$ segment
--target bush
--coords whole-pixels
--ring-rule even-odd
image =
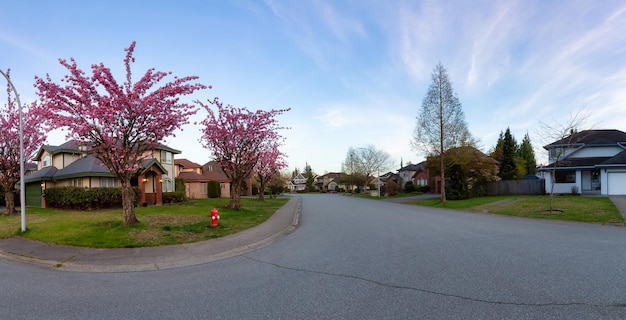
[[[383,186],[382,191],[383,192],[385,196],[393,196],[397,195],[400,191],[401,189],[399,184],[392,180],[390,180],[386,182],[385,186]]]
[[[167,203],[180,203],[186,201],[185,192],[183,191],[176,191],[172,192],[163,192],[162,196],[162,200],[164,204]]]
[[[49,207],[65,209],[92,210],[96,209],[115,208],[122,207],[122,195],[121,188],[94,188],[72,187],[54,187],[45,189],[46,205]],[[138,189],[134,187],[135,191],[135,197],[137,200]]]
[[[430,191],[430,187],[428,186],[417,186],[416,189],[417,191],[422,193],[426,193]]]
[[[449,179],[446,183],[446,198],[450,200],[460,200],[469,198],[469,191],[467,185],[467,180],[464,172],[461,166],[457,164],[453,164],[449,170]]]
[[[219,181],[209,181],[207,185],[208,191],[207,191],[209,199],[210,198],[220,198],[221,196],[221,186]]]
[[[409,181],[405,184],[404,189],[405,193],[410,193],[415,191],[415,187],[412,181]]]

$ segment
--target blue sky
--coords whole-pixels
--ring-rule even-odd
[[[11,68],[12,78],[24,103],[35,99],[33,76],[49,74],[58,81],[66,72],[57,59],[74,57],[85,71],[91,64],[102,62],[123,78],[124,47],[137,40],[134,69],[136,77],[153,67],[179,76],[198,75],[203,83],[214,88],[187,98],[205,100],[216,96],[226,103],[251,109],[292,108],[278,120],[291,129],[282,133],[287,139],[284,148],[291,170],[309,165],[319,174],[339,170],[349,147],[375,146],[389,153],[397,164],[424,160],[424,154],[411,149],[410,142],[419,110],[429,84],[433,68],[440,61],[447,70],[460,100],[471,132],[481,143],[481,149],[486,152],[494,146],[500,132],[509,127],[519,142],[528,131],[540,161],[546,158],[537,126],[539,122],[561,122],[584,105],[590,111],[589,124],[599,128],[626,130],[626,3],[622,1],[423,1],[325,0],[141,1],[26,1],[5,2],[1,8],[0,31],[0,69]],[[199,144],[199,127],[190,124],[165,143],[183,152],[179,157],[200,163],[210,160],[210,152]],[[52,132],[47,140],[51,145],[64,142],[64,133]],[[206,114],[200,111],[192,122],[201,120]]]

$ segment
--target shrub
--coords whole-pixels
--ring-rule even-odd
[[[426,193],[430,191],[430,187],[426,185],[427,186],[417,186],[416,189],[417,191],[422,193]]]
[[[54,187],[45,189],[45,197],[47,206],[55,208],[70,209],[87,210],[122,207],[122,195],[121,188],[93,188],[71,187]],[[136,200],[138,192],[137,188],[134,188]]]
[[[410,193],[414,191],[415,191],[415,187],[412,181],[409,181],[405,184],[404,189],[405,193]]]
[[[164,204],[167,203],[180,203],[186,201],[185,192],[183,191],[176,191],[172,192],[163,192],[162,196],[162,200]]]
[[[209,181],[207,184],[208,191],[207,191],[209,199],[210,198],[221,198],[221,186],[219,181]]]

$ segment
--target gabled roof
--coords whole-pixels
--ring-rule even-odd
[[[177,178],[181,178],[186,182],[205,182],[212,181],[229,182],[229,180],[224,173],[217,171],[205,171],[201,174],[194,172],[180,172]]]
[[[622,144],[626,144],[626,133],[619,130],[611,129],[604,130],[585,130],[574,134],[545,146],[544,149],[548,149],[561,146],[578,145],[599,145]]]
[[[330,172],[320,176],[317,176],[318,179],[323,179],[327,178],[330,179],[334,179],[338,178],[343,174],[341,173]]]
[[[398,172],[405,171],[416,171],[423,170],[423,166],[421,165],[424,163],[420,163],[418,164],[411,164],[403,167],[398,170]]]
[[[146,159],[142,161],[141,170],[140,169],[140,174],[142,174],[149,170],[151,167],[156,166],[161,170],[163,174],[167,174],[168,172],[156,158],[149,158],[151,159]]]
[[[179,165],[185,168],[202,168],[201,164],[195,163],[187,159],[183,158],[184,159],[175,159],[174,162],[175,165]]]
[[[48,152],[52,155],[63,152],[68,153],[77,154],[75,153],[80,153],[79,148],[79,142],[75,140],[70,140],[58,146],[48,145],[43,145],[38,151],[32,160],[39,161],[44,152]]]

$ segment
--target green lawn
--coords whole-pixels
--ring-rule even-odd
[[[553,207],[556,211],[549,212],[549,196],[495,196],[481,197],[464,200],[449,200],[442,206],[439,198],[410,202],[412,204],[446,208],[477,212],[490,213],[523,217],[568,220],[590,222],[613,223],[625,223],[619,212],[612,202],[608,197],[590,197],[565,195],[563,196],[554,196],[553,201]]]
[[[0,215],[0,239],[18,235],[35,240],[51,243],[100,248],[141,247],[166,245],[192,242],[221,237],[253,227],[265,221],[277,210],[287,202],[290,198],[268,199],[261,201],[245,198],[241,200],[242,210],[234,210],[225,208],[230,199],[195,199],[182,204],[134,208],[140,223],[131,227],[124,227],[122,223],[122,210],[73,211],[52,209],[27,208],[27,232],[20,234],[20,214],[11,216]],[[219,210],[220,219],[218,227],[211,227],[210,211],[214,206]]]

